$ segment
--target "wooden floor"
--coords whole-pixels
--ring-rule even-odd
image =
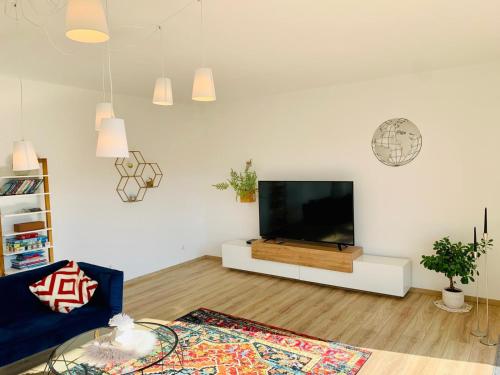
[[[351,291],[320,285],[227,269],[222,267],[219,259],[206,258],[129,281],[125,288],[125,312],[136,318],[148,317],[165,320],[172,320],[200,307],[204,307],[323,338],[336,340],[369,349],[375,352],[358,375],[377,374],[426,374],[483,374],[492,375],[495,358],[496,347],[487,347],[479,343],[478,339],[469,334],[474,321],[474,310],[467,314],[452,314],[437,309],[433,304],[434,297],[416,292],[410,293],[403,299],[366,293]],[[490,311],[496,336],[500,333],[500,307],[492,307]]]

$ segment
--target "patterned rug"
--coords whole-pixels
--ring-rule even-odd
[[[164,374],[207,375],[243,375],[324,374],[353,375],[357,373],[370,356],[370,352],[340,343],[327,341],[275,327],[205,309],[198,309],[177,320],[169,326],[177,332],[183,351],[183,370],[167,370]],[[170,365],[175,369],[176,359],[172,356]],[[156,369],[151,369],[147,374],[157,374]]]
[[[167,325],[178,334],[179,344],[175,352],[171,354],[161,363],[164,356],[162,345],[158,343],[153,351],[152,355],[158,363],[144,370],[140,374],[195,375],[300,375],[309,374],[338,375],[356,375],[370,356],[370,352],[352,346],[325,340],[210,310],[202,308],[190,313]],[[62,375],[108,375],[131,374],[136,370],[143,368],[145,363],[151,363],[150,354],[147,360],[143,358],[135,359],[117,366],[110,365],[103,368],[87,366],[87,370],[76,366]],[[163,326],[155,329],[158,337],[163,337],[164,341],[172,340],[172,336]],[[39,374],[46,373],[36,371],[29,374]],[[76,357],[80,356],[79,352],[75,352]]]

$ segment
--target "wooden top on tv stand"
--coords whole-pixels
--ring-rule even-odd
[[[353,273],[353,260],[362,255],[363,251],[362,247],[354,246],[345,247],[341,252],[335,245],[316,243],[305,243],[288,241],[283,242],[259,240],[252,243],[252,258],[271,261],[298,265],[350,273]]]

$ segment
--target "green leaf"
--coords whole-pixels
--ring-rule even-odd
[[[444,238],[435,242],[433,248],[436,254],[432,255],[423,255],[420,263],[426,268],[435,272],[442,273],[448,278],[453,280],[454,277],[459,277],[462,284],[467,284],[474,281],[473,276],[480,274],[477,270],[477,259],[481,253],[485,254],[493,244],[492,238],[487,241],[482,240],[478,245],[476,254],[474,254],[474,244],[465,244],[461,242],[452,243],[448,236]]]
[[[230,171],[229,178],[226,182],[214,185],[213,186],[220,190],[224,190],[230,187],[236,192],[237,196],[245,195],[251,193],[255,193],[257,190],[258,178],[256,172],[252,170],[252,161],[251,159],[246,162],[244,171],[239,173],[232,169]]]

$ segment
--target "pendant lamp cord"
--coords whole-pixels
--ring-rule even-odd
[[[20,96],[20,124],[22,136],[22,140],[24,141],[24,131],[23,108],[23,86],[22,79],[23,78],[19,77]]]
[[[109,79],[110,87],[110,101],[112,105],[114,104],[113,97],[113,83],[111,65],[111,56],[109,46],[109,40],[107,43],[107,48],[108,66]]]
[[[200,33],[201,53],[201,67],[205,67],[205,50],[204,29],[204,17],[203,4],[203,0],[199,0],[200,2]]]
[[[162,53],[162,78],[165,78],[165,69],[166,61],[164,40],[163,29],[161,25],[158,25],[158,29],[160,34],[160,46]]]
[[[110,37],[106,43],[107,61],[108,65],[108,69],[110,88],[110,102],[113,107],[114,102],[113,99],[113,84],[111,66],[110,42],[111,39]],[[105,1],[106,13],[106,20],[109,26],[109,13],[108,0]]]
[[[106,66],[105,59],[105,54],[103,50],[101,65],[102,84],[103,102],[106,102],[106,94],[105,77],[105,64]]]
[[[24,140],[24,132],[23,99],[23,85],[22,78],[21,74],[18,74],[19,86],[20,112],[19,116],[20,120],[21,138],[23,142]],[[16,21],[16,31],[17,35],[20,35],[19,28],[19,10],[20,12],[18,0],[14,2]],[[17,56],[17,60],[21,60],[19,58],[19,53]],[[21,64],[17,64],[18,68]]]

